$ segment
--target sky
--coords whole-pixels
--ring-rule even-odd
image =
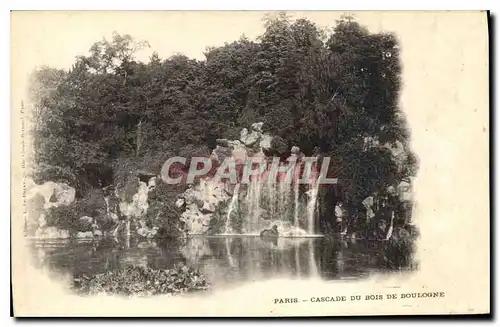
[[[14,92],[19,93],[19,97],[25,98],[29,75],[36,67],[42,66],[69,69],[75,61],[76,56],[87,55],[90,47],[96,42],[104,38],[111,39],[113,32],[130,35],[136,39],[148,41],[150,48],[136,52],[136,58],[142,61],[148,61],[151,54],[156,51],[162,59],[178,53],[184,54],[191,58],[204,59],[203,52],[210,46],[219,46],[238,39],[243,35],[253,40],[264,32],[263,18],[277,13],[259,11],[139,11],[135,12],[119,11],[21,11],[12,13],[11,30],[12,81],[16,86]],[[430,14],[415,15],[402,12],[362,12],[305,11],[287,13],[293,18],[306,18],[314,22],[321,28],[332,28],[343,13],[353,15],[356,20],[373,32],[383,31],[396,33],[402,46],[402,60],[409,67],[415,60],[414,53],[427,43],[433,42],[433,39],[424,39],[426,30],[440,27],[436,24],[438,16]],[[404,58],[408,52],[412,56]]]
[[[263,19],[267,13],[258,11],[244,12],[240,11],[230,12],[149,12],[143,11],[132,14],[128,12],[26,12],[14,13],[13,29],[22,30],[22,37],[26,38],[14,52],[23,57],[23,61],[28,63],[26,70],[41,64],[59,68],[69,68],[73,62],[76,55],[86,54],[93,43],[105,37],[109,39],[114,31],[123,34],[129,34],[136,39],[149,41],[151,49],[138,54],[138,58],[144,60],[155,50],[164,58],[180,52],[192,58],[204,59],[203,52],[207,46],[218,46],[239,39],[242,34],[253,40],[263,32]],[[294,18],[307,17],[322,27],[332,27],[343,12],[324,12],[293,12],[289,14]],[[376,31],[384,28],[384,19],[361,12],[354,14],[359,21],[370,29]],[[28,51],[37,53],[36,58],[23,52]]]

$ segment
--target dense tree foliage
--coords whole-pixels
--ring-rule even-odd
[[[251,41],[244,37],[235,42],[207,49],[204,62],[177,55],[163,60],[155,53],[147,64],[134,59],[134,52],[149,44],[135,41],[130,36],[114,35],[111,41],[103,40],[93,45],[88,56],[78,57],[70,71],[42,68],[35,72],[32,95],[37,123],[35,127],[35,179],[65,181],[76,186],[80,197],[92,190],[113,183],[124,183],[132,169],[145,169],[157,172],[167,157],[175,155],[208,155],[217,138],[234,137],[243,128],[256,121],[263,121],[267,130],[280,137],[274,140],[282,150],[297,144],[307,156],[318,150],[335,159],[344,197],[352,202],[359,202],[369,194],[385,189],[389,185],[414,172],[415,159],[412,155],[402,171],[396,167],[387,149],[366,147],[366,138],[385,143],[402,142],[406,147],[408,137],[404,117],[398,105],[398,92],[400,88],[400,66],[398,45],[394,35],[385,33],[372,34],[348,16],[338,21],[331,31],[324,31],[306,19],[291,20],[284,14],[267,21],[265,32],[257,41]]]

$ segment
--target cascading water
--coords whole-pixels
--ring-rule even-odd
[[[247,160],[252,156],[252,172],[249,179],[236,184],[229,201],[225,217],[225,227],[222,227],[222,233],[228,234],[239,232],[246,234],[258,235],[262,230],[277,227],[280,236],[288,237],[292,236],[311,236],[315,234],[315,221],[317,213],[317,206],[319,185],[317,178],[318,173],[308,161],[304,160],[304,154],[296,147],[292,147],[290,157],[284,162],[275,163],[274,158],[266,157],[262,150],[258,152],[254,149],[246,149],[243,145],[244,153],[249,156],[240,160]],[[211,188],[206,188],[202,180],[199,187],[200,193],[211,192]],[[278,172],[270,170],[271,167],[278,168]],[[228,185],[220,187],[223,190],[228,189]],[[300,194],[307,189],[306,196]],[[213,207],[217,207],[218,203],[212,203]],[[257,173],[258,167],[263,169]],[[208,193],[204,198],[210,198]],[[260,166],[266,161],[266,165]]]
[[[308,186],[307,197],[300,197],[301,190],[299,181],[300,169],[296,169],[295,178],[289,180],[286,172],[279,173],[276,183],[265,178],[251,177],[248,183],[244,185],[246,192],[245,197],[239,197],[241,184],[237,183],[234,188],[232,196],[228,206],[225,223],[225,234],[235,233],[231,226],[231,221],[235,211],[241,212],[245,208],[245,218],[243,222],[242,229],[243,233],[248,234],[258,234],[264,229],[269,228],[273,225],[277,225],[282,236],[299,236],[314,235],[315,231],[315,219],[317,212],[317,206],[319,186],[315,172],[308,182]]]
[[[309,234],[314,234],[315,228],[315,215],[318,196],[319,186],[319,182],[314,182],[316,183],[310,184],[310,189],[308,193],[309,197],[307,205],[307,220],[308,230],[307,230]]]
[[[299,185],[298,180],[295,180],[293,185],[294,187],[294,226],[295,228],[299,228]]]
[[[261,194],[262,182],[256,178],[252,178],[248,186],[246,201],[248,208],[248,212],[247,214],[248,218],[243,229],[248,233],[258,232],[259,228],[259,222],[261,207],[260,209],[261,198]]]
[[[110,214],[109,203],[109,197],[108,196],[104,197],[104,198],[106,205],[106,214],[108,215]]]
[[[234,209],[237,204],[239,192],[240,185],[241,184],[237,183],[234,188],[233,193],[228,209],[226,218],[225,229],[225,233],[227,234],[231,233],[230,218],[231,215],[234,210]]]
[[[283,176],[279,181],[278,187],[279,195],[279,209],[278,214],[281,218],[286,219],[288,219],[288,200],[290,191],[290,187],[291,185],[286,178],[282,175]]]

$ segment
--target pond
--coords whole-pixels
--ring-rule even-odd
[[[36,267],[47,267],[51,272],[76,275],[91,275],[132,265],[141,265],[159,269],[166,269],[186,265],[200,270],[214,287],[231,287],[255,281],[261,281],[276,278],[321,278],[326,280],[341,279],[354,279],[365,278],[375,272],[388,271],[388,257],[384,241],[352,240],[343,240],[340,236],[336,238],[317,237],[265,239],[255,236],[195,236],[183,241],[147,241],[136,239],[117,239],[107,238],[99,240],[30,240],[28,245],[32,248]]]

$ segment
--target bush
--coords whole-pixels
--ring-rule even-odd
[[[288,153],[288,145],[284,139],[278,136],[275,136],[271,141],[271,150],[273,154],[275,154],[279,156],[283,156],[284,154]]]
[[[105,230],[112,228],[114,224],[106,214],[106,204],[101,190],[93,190],[88,193],[86,197],[71,204],[66,206],[55,207],[48,209],[46,217],[48,226],[53,226],[62,229],[66,229],[72,234],[81,231],[91,231],[91,225],[81,222],[80,218],[84,216],[89,216],[95,219],[100,227]]]
[[[183,236],[182,230],[183,230],[182,222],[180,221],[181,211],[175,204],[178,195],[185,191],[186,186],[177,184],[171,185],[164,183],[160,181],[156,188],[151,191],[148,198],[149,207],[144,219],[145,219],[148,226],[155,226],[159,227],[157,237],[162,238],[175,238]]]
[[[208,233],[211,234],[219,234],[225,232],[225,227],[227,214],[227,210],[231,199],[226,199],[228,200],[223,201],[217,205],[213,214],[210,220],[210,224],[208,229]]]
[[[133,266],[108,272],[88,277],[84,275],[74,277],[72,288],[78,293],[84,295],[106,294],[111,295],[140,296],[146,296],[166,294],[177,294],[208,289],[209,285],[204,275],[198,271],[185,266],[178,268],[163,270],[155,269],[139,266]]]
[[[54,207],[49,209],[46,216],[47,225],[56,227],[60,229],[68,230],[72,234],[73,234],[80,230],[83,231],[86,229],[84,225],[80,223],[79,218],[77,211],[77,207],[76,203],[71,205],[67,206]]]
[[[413,227],[406,226],[408,227],[401,227],[395,228],[392,236],[385,244],[382,251],[383,261],[388,268],[393,269],[407,269],[412,268],[414,261],[414,255],[415,245],[418,234]]]

